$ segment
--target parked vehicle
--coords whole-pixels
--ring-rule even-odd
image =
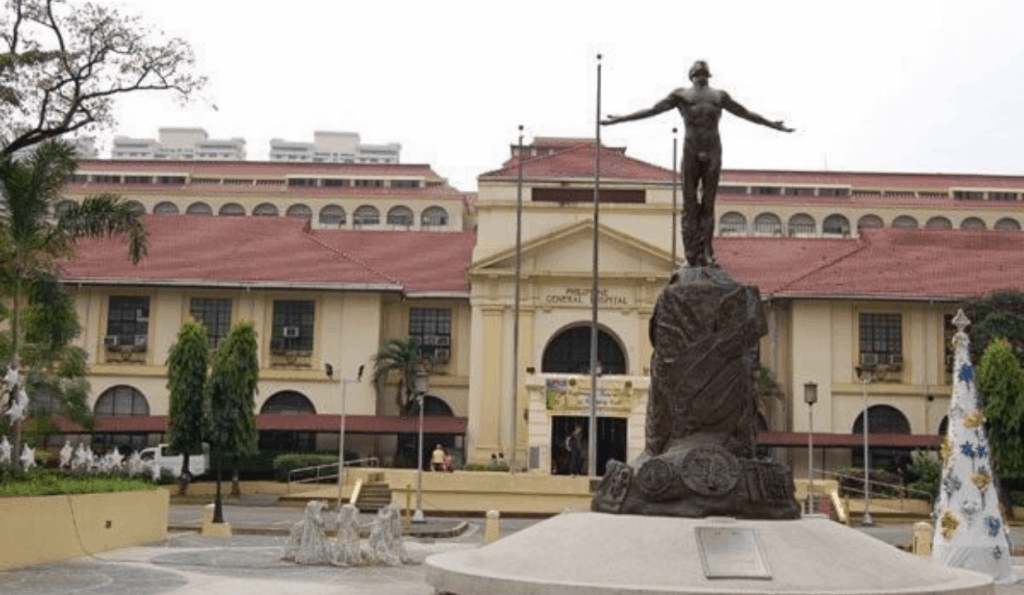
[[[168,444],[160,444],[159,446],[147,448],[140,451],[140,457],[144,461],[156,460],[161,469],[167,470],[173,477],[178,478],[181,474],[183,459],[183,454],[172,454]],[[189,476],[196,477],[206,474],[210,468],[208,448],[204,443],[203,452],[190,454],[189,463]]]

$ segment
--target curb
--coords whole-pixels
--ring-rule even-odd
[[[429,538],[440,539],[457,537],[465,533],[470,525],[465,521],[460,521],[450,528],[433,530],[429,529],[417,530],[421,528],[413,527],[403,530],[403,536],[417,538]],[[232,534],[241,535],[289,536],[291,528],[246,527],[232,526]],[[167,527],[168,533],[175,532],[198,532],[202,528],[198,525],[171,525]],[[361,531],[360,536],[364,538],[369,536],[367,531],[365,534]]]

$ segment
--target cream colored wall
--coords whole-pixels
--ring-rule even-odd
[[[58,496],[18,497],[3,498],[3,512],[0,516],[0,535],[5,536],[0,542],[0,571],[31,566],[47,562],[69,559],[107,550],[161,541],[166,538],[169,490],[162,488],[151,491]]]

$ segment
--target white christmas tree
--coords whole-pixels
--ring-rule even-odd
[[[932,560],[942,565],[962,568],[990,575],[997,583],[1004,584],[1014,582],[1010,561],[1011,551],[1006,526],[1000,512],[990,464],[990,449],[984,426],[984,412],[979,410],[974,371],[968,351],[969,339],[964,329],[970,322],[961,309],[953,320],[958,330],[952,341],[955,354],[953,388],[948,418],[948,429],[941,446],[943,466],[939,497],[936,507],[937,518],[933,541]]]

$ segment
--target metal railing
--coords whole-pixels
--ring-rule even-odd
[[[319,483],[332,480],[336,483],[339,476],[338,469],[340,465],[336,462],[327,464],[300,468],[290,470],[287,475],[288,491],[290,492],[293,483],[300,484],[315,483]],[[345,467],[361,466],[366,467],[379,467],[379,461],[378,457],[367,457],[358,459],[347,460],[343,463]],[[295,478],[301,474],[310,474],[305,477]],[[333,470],[333,472],[328,472],[328,470]]]
[[[840,490],[864,495],[866,491],[863,486],[863,476],[838,473],[821,469],[814,469],[813,472],[822,476],[838,478]],[[934,495],[926,491],[909,488],[903,485],[895,484],[879,481],[874,479],[870,479],[872,497],[879,497],[874,495],[875,490],[875,486],[879,486],[892,489],[897,495],[902,507],[903,501],[907,499],[905,495],[911,493],[923,495],[929,503],[931,509],[934,510]],[[852,487],[848,483],[844,484],[842,479],[847,479],[861,482],[861,488]]]

